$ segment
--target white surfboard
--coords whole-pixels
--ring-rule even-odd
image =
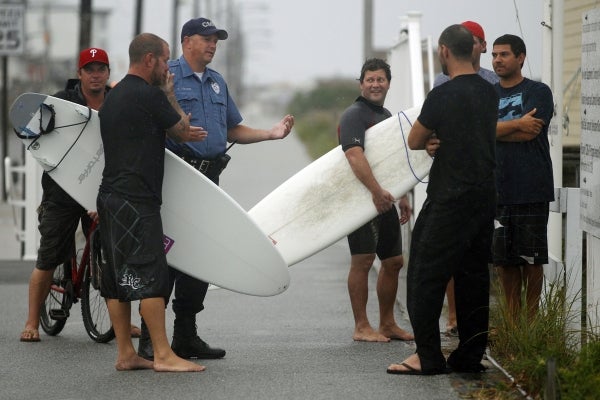
[[[283,292],[289,285],[290,278],[286,263],[271,241],[238,203],[202,174],[166,149],[161,214],[165,239],[165,250],[170,265],[192,276],[229,290],[256,296],[271,296]],[[96,199],[104,165],[104,153],[100,133],[100,123],[97,112],[86,107],[50,96],[34,93],[24,93],[13,103],[9,115],[16,132],[32,155],[59,185],[86,209],[96,210]],[[46,128],[53,118],[54,129]],[[40,135],[43,129],[49,131]]]
[[[274,240],[285,261],[290,265],[297,263],[338,241],[377,215],[370,193],[354,175],[341,147],[337,146],[290,178],[250,209],[249,214],[270,238]],[[411,151],[405,143],[412,124],[420,112],[420,106],[399,113],[370,128],[366,133],[365,154],[378,182],[395,197],[399,198],[408,192],[428,174],[432,161],[425,151]]]

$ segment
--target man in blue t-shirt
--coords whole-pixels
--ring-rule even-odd
[[[227,142],[246,144],[269,140],[284,139],[290,132],[294,123],[294,117],[288,114],[269,130],[252,128],[242,124],[242,117],[230,93],[224,78],[216,71],[207,67],[216,53],[218,41],[228,39],[228,34],[225,30],[217,28],[210,19],[202,18],[188,20],[183,26],[181,32],[181,42],[183,54],[180,58],[169,62],[169,70],[174,76],[174,87],[176,99],[183,111],[191,116],[190,124],[202,127],[209,133],[207,139],[202,142],[191,142],[177,143],[167,138],[166,147],[175,153],[218,185],[220,176],[230,157],[226,154]],[[174,352],[182,358],[217,359],[225,356],[225,350],[211,347],[197,335],[196,314],[205,309],[203,304],[208,288],[208,283],[191,277],[172,268],[170,272],[171,286],[174,290],[173,309],[175,316],[172,346]],[[137,353],[150,360],[153,356],[153,350],[142,320],[142,332]]]
[[[493,260],[498,269],[509,310],[515,318],[520,308],[521,288],[525,286],[527,307],[530,317],[536,314],[540,299],[543,281],[543,264],[548,263],[547,228],[550,202],[554,200],[553,172],[548,139],[548,129],[554,108],[552,92],[547,85],[523,77],[521,71],[526,55],[526,46],[520,37],[507,34],[495,40],[492,53],[494,69],[501,81],[494,86],[500,98],[498,117],[496,153],[498,165],[496,178],[498,194],[497,227],[494,233]]]

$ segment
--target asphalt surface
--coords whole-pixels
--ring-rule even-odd
[[[11,242],[12,230],[8,217],[2,219],[3,244],[0,253],[0,303],[2,307],[2,322],[0,326],[0,399],[22,400],[87,399],[323,399],[460,399],[475,388],[498,378],[498,372],[492,369],[481,376],[462,376],[455,374],[439,376],[398,376],[385,374],[386,365],[401,361],[415,351],[414,342],[366,343],[352,341],[353,319],[346,288],[349,254],[344,240],[292,267],[290,288],[278,296],[262,298],[243,295],[222,289],[210,290],[205,303],[206,309],[197,317],[200,336],[210,344],[228,350],[225,359],[197,361],[208,367],[203,373],[158,373],[151,371],[118,372],[114,369],[116,346],[114,341],[107,344],[95,344],[85,333],[78,304],[74,305],[66,327],[60,335],[53,337],[42,334],[40,343],[22,343],[17,340],[23,327],[27,308],[27,281],[34,262],[15,260],[17,244]],[[249,208],[278,185],[310,161],[295,136],[283,141],[235,146],[230,150],[233,158],[222,178],[222,187],[245,208]],[[376,273],[371,273],[368,312],[373,325],[379,320],[375,289]],[[167,332],[171,337],[173,314],[168,307]],[[410,322],[398,314],[398,323],[410,331]],[[444,347],[450,348],[456,344],[454,339],[443,338]],[[261,125],[267,127],[277,119],[271,119]],[[11,214],[3,203],[3,216]],[[133,322],[139,322],[139,316],[134,316]]]

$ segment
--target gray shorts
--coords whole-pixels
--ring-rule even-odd
[[[101,292],[102,297],[124,301],[132,301],[147,298],[163,297],[167,300],[170,294],[169,285],[169,272],[163,245],[163,234],[160,207],[149,205],[129,202],[114,194],[99,193],[97,202],[100,221],[100,230],[102,249],[107,263],[102,273]]]
[[[495,226],[493,240],[493,264],[500,266],[517,266],[529,264],[536,265],[548,264],[548,253],[547,230],[549,207],[549,203],[532,203],[530,204],[508,205],[497,206]]]

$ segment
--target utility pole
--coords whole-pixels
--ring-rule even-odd
[[[372,57],[373,53],[373,42],[372,38],[373,26],[373,0],[363,0],[364,7],[364,11],[363,32],[363,56],[365,60]]]
[[[134,36],[136,36],[141,33],[142,22],[143,12],[143,0],[137,0],[136,2],[135,15],[135,27]]]
[[[80,0],[80,22],[79,45],[79,50],[84,49],[90,47],[91,40],[92,24],[92,0]]]
[[[170,45],[171,51],[171,58],[173,59],[177,58],[178,46],[179,41],[178,39],[179,35],[178,34],[179,30],[178,28],[179,24],[178,19],[179,4],[179,0],[173,0],[172,21],[172,34],[171,47]]]

